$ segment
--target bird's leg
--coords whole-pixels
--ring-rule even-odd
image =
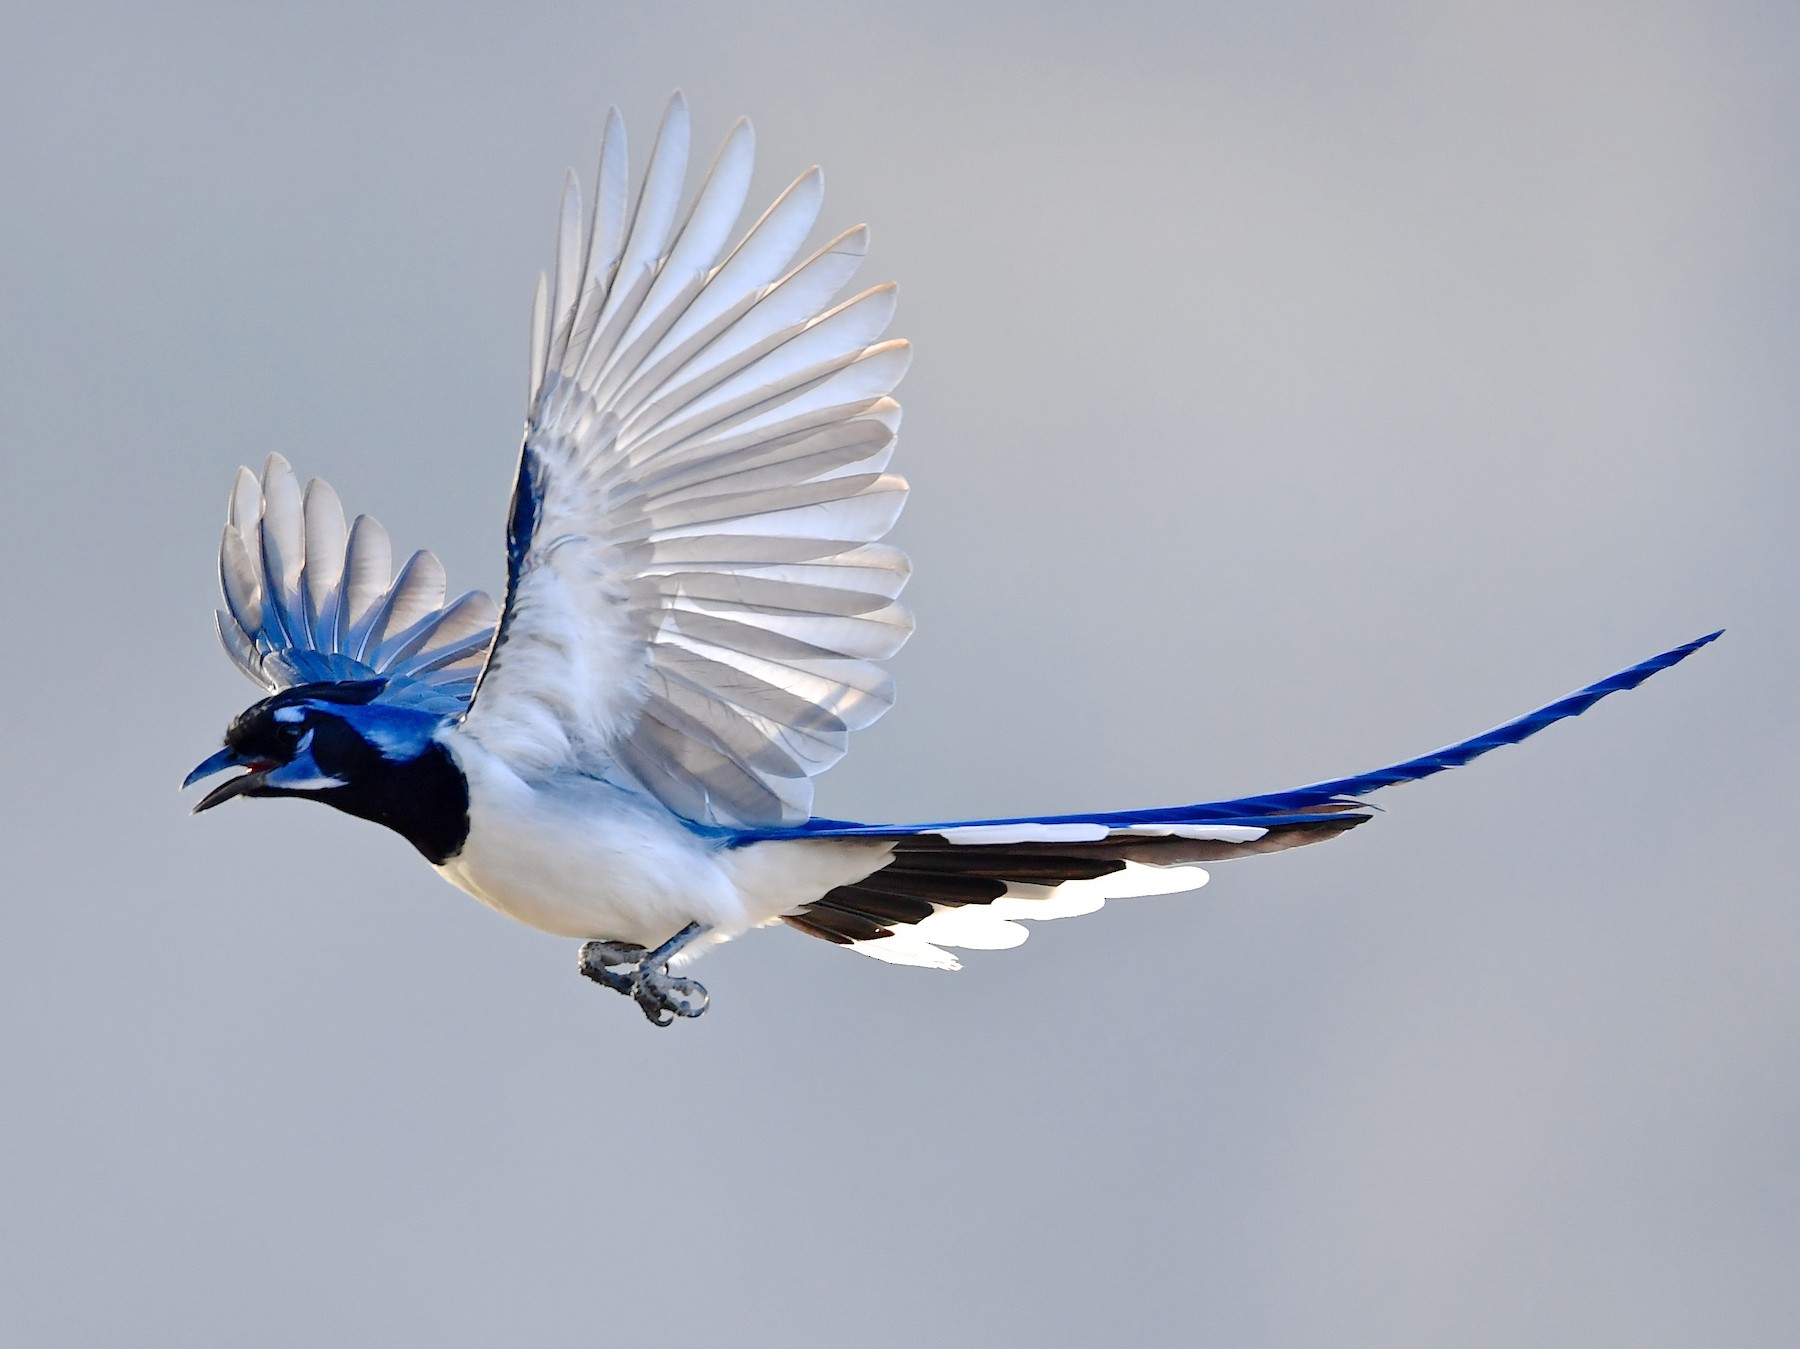
[[[633,991],[633,972],[646,949],[636,944],[591,940],[581,945],[579,957],[579,971],[585,976],[616,992],[630,996]],[[631,967],[625,970],[616,969],[620,966]]]
[[[690,943],[709,929],[697,922],[691,922],[664,943],[640,958],[632,978],[631,994],[653,1025],[668,1026],[677,1018],[699,1017],[706,1010],[709,1000],[708,991],[696,981],[670,974],[667,968],[669,961]]]
[[[705,1011],[710,999],[706,989],[695,981],[668,973],[667,963],[688,944],[708,930],[695,921],[653,951],[629,943],[589,940],[580,948],[579,969],[583,975],[612,990],[633,997],[653,1025],[668,1026],[681,1017],[697,1017]]]

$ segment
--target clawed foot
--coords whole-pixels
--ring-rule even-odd
[[[614,991],[628,995],[633,993],[633,976],[639,962],[646,953],[645,948],[633,944],[591,940],[581,946],[579,957],[579,967],[581,974]]]
[[[668,961],[689,942],[706,930],[697,923],[691,923],[673,938],[651,952],[634,944],[592,940],[582,944],[579,963],[580,973],[614,991],[632,997],[653,1025],[666,1027],[679,1018],[695,1018],[704,1013],[710,1000],[707,990],[697,981],[669,973]]]
[[[695,980],[669,974],[666,970],[640,965],[633,975],[631,995],[652,1025],[669,1026],[678,1018],[693,1018],[702,1015],[708,1006],[709,995],[706,989]]]

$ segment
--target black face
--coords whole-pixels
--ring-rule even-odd
[[[197,767],[184,785],[235,766],[249,770],[211,790],[195,807],[196,814],[236,797],[307,797],[396,830],[436,865],[459,852],[467,833],[468,787],[448,752],[431,736],[441,718],[407,709],[372,704],[383,687],[381,680],[295,686],[256,703],[235,718],[225,733],[225,748]]]

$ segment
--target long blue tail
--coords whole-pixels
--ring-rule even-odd
[[[1350,777],[1324,781],[1288,791],[1218,803],[1222,806],[1256,809],[1289,810],[1324,804],[1338,799],[1361,796],[1384,787],[1413,782],[1461,766],[1497,748],[1517,744],[1558,721],[1580,715],[1607,695],[1635,688],[1656,673],[1674,665],[1722,635],[1723,628],[1672,649],[1587,686],[1559,700],[1474,737],[1416,758]]]
[[[1341,817],[1318,808],[1342,804],[1346,823],[1366,819],[1370,807],[1354,805],[1352,799],[1385,787],[1413,782],[1462,765],[1499,747],[1519,743],[1556,722],[1579,715],[1609,694],[1634,688],[1654,674],[1681,661],[1723,634],[1721,629],[1660,654],[1482,734],[1416,758],[1349,777],[1333,779],[1282,792],[1198,804],[1118,812],[955,821],[906,825],[875,825],[816,818],[795,827],[746,831],[733,837],[732,846],[779,838],[916,835],[951,830],[1003,829],[1027,825],[1038,829],[1077,826],[1118,830],[1161,825],[1242,825],[1262,827],[1324,823]]]

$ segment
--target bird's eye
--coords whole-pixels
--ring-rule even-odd
[[[302,709],[295,707],[286,707],[275,711],[271,719],[271,726],[276,742],[284,748],[291,751],[297,744],[305,730],[306,714]]]
[[[286,757],[294,753],[306,728],[302,722],[283,719],[270,721],[267,726],[268,743],[271,751]]]

